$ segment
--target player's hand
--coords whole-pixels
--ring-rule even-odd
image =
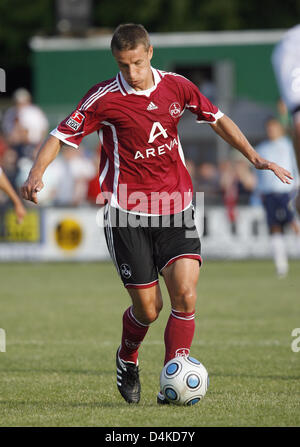
[[[25,208],[21,202],[16,204],[15,205],[15,211],[17,218],[18,225],[22,223],[27,212]]]
[[[24,184],[21,189],[22,197],[27,200],[31,201],[36,204],[38,203],[37,194],[42,189],[44,185],[40,176],[36,176],[32,174],[30,174],[28,178]]]
[[[290,184],[293,179],[293,178],[290,172],[273,162],[268,161],[263,159],[259,160],[255,164],[256,169],[265,170],[270,170],[284,183]]]

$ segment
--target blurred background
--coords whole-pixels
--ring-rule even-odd
[[[268,138],[264,123],[271,115],[279,121],[286,136],[290,138],[290,117],[279,95],[271,63],[271,55],[274,47],[286,30],[300,22],[300,0],[290,0],[275,3],[271,0],[245,2],[241,0],[213,0],[206,2],[199,0],[151,0],[144,2],[133,0],[126,2],[119,0],[26,0],[0,0],[0,66],[6,73],[5,91],[0,92],[0,165],[17,192],[25,180],[41,143],[47,135],[74,107],[91,86],[116,74],[117,68],[109,47],[112,33],[117,24],[129,22],[142,23],[149,32],[154,49],[153,66],[163,70],[179,73],[191,79],[207,97],[236,122],[254,147]],[[0,260],[88,260],[109,259],[101,224],[102,215],[95,201],[99,192],[98,171],[100,147],[96,134],[85,139],[79,151],[66,147],[46,172],[44,179],[45,187],[39,195],[40,207],[26,203],[27,214],[22,224],[17,225],[12,204],[5,194],[0,192]],[[215,135],[209,126],[196,124],[194,115],[186,112],[181,121],[179,130],[188,168],[193,180],[195,193],[204,191],[204,208],[199,225],[205,258],[270,258],[268,231],[257,187],[256,174],[247,161]],[[287,231],[286,240],[290,257],[299,257],[292,234]]]

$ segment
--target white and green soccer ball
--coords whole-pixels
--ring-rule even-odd
[[[162,370],[160,377],[160,383],[161,391],[165,397],[170,403],[180,405],[193,405],[199,402],[206,394],[209,382],[208,372],[202,363],[193,357],[185,356],[180,356],[172,359],[166,364]]]

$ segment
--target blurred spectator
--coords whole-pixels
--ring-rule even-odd
[[[280,98],[277,102],[276,107],[277,105],[277,109],[278,119],[279,121],[283,127],[286,134],[292,135],[292,121],[287,107],[283,100]]]
[[[185,160],[192,163],[198,164],[200,160],[201,152],[201,148],[200,150],[199,144],[195,143],[191,143],[190,141],[184,143],[184,152]]]
[[[0,164],[3,168],[6,173],[6,175],[8,179],[14,188],[16,187],[15,180],[15,179],[17,172],[17,159],[18,157],[16,151],[11,148],[2,134],[0,132]]]
[[[88,182],[95,176],[96,171],[96,167],[93,162],[86,156],[84,148],[77,149],[67,146],[63,146],[60,153],[52,163],[47,168],[44,174],[43,180],[44,184],[44,188],[38,193],[39,203],[44,206],[77,206],[85,203],[87,199]],[[18,162],[19,170],[16,183],[19,188],[26,179],[31,168],[38,148],[36,148],[33,154],[32,158],[26,157],[21,157]]]
[[[25,88],[20,88],[15,91],[13,95],[14,105],[7,110],[4,114],[2,124],[2,130],[7,141],[10,146],[17,151],[18,157],[25,156],[31,158],[33,150],[41,144],[48,131],[48,121],[42,110],[36,105],[32,104],[32,99],[30,94]]]
[[[234,157],[232,161],[228,160],[219,164],[220,174],[220,184],[225,198],[228,196],[234,197],[236,204],[245,205],[249,204],[249,200],[252,192],[255,188],[256,183],[256,179],[250,164],[243,156],[238,153],[234,153]]]
[[[226,208],[228,218],[230,223],[231,222],[233,233],[235,229],[236,213],[236,208],[238,200],[238,189],[235,177],[234,168],[233,164],[228,160],[219,163],[220,179],[220,184],[222,192],[224,204]]]
[[[215,204],[220,203],[221,192],[220,185],[220,178],[217,166],[213,164],[208,162],[204,162],[199,165],[197,169],[196,183],[196,187],[197,191],[204,192],[204,196],[205,204]]]
[[[294,180],[289,184],[284,184],[269,171],[256,171],[258,181],[257,190],[261,196],[271,237],[271,244],[273,257],[278,277],[284,277],[288,272],[288,259],[283,236],[283,230],[288,224],[297,235],[296,242],[300,254],[300,228],[296,218],[296,213],[294,201],[299,183],[299,174],[297,168],[297,164],[292,142],[286,135],[283,127],[279,121],[274,118],[269,118],[265,124],[268,139],[264,141],[256,147],[257,152],[264,158],[268,159],[283,166],[292,173]]]
[[[95,154],[92,161],[93,161],[95,171],[95,175],[88,181],[87,190],[87,200],[91,205],[95,205],[97,200],[97,197],[101,192],[99,180],[99,172],[100,158],[100,154],[101,148],[97,148],[95,152]]]
[[[5,151],[3,154],[1,162],[2,166],[5,171],[6,175],[8,178],[13,187],[16,188],[16,177],[18,170],[17,162],[18,158],[18,156],[17,152],[13,149],[11,147],[7,146]]]
[[[6,151],[9,147],[5,139],[1,133],[0,134],[0,166],[2,163],[2,159]]]
[[[232,231],[235,232],[236,210],[238,205],[249,205],[251,196],[256,184],[256,178],[252,171],[250,163],[238,152],[233,152],[232,160],[227,160],[219,164],[220,176],[220,183],[223,195],[224,202],[227,212],[228,218],[232,226]]]
[[[93,161],[89,158],[86,155],[83,147],[75,149],[69,146],[64,146],[61,151],[62,170],[63,170],[61,183],[59,186],[59,191],[56,197],[55,204],[60,205],[71,205],[76,206],[85,202],[87,195],[88,183],[95,175],[96,170]]]
[[[256,186],[256,177],[253,171],[252,166],[248,160],[239,152],[235,151],[232,158],[233,160],[233,165],[235,181],[237,186],[238,202],[239,205],[248,205],[252,194]]]
[[[63,180],[63,175],[64,173],[61,158],[59,155],[53,162],[46,170],[43,178],[45,185],[43,189],[38,193],[39,201],[40,205],[45,206],[49,206],[53,205],[59,192],[59,188]],[[27,178],[33,163],[35,151],[32,158],[26,157],[21,157],[18,162],[18,174],[16,180],[16,184],[19,189],[23,184]]]

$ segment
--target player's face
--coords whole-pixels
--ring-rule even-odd
[[[116,60],[120,70],[124,78],[130,86],[136,90],[145,90],[153,86],[153,79],[151,67],[151,63],[150,63],[153,53],[153,48],[154,47],[150,46],[148,52],[145,48],[144,45],[140,44],[134,49],[130,50],[118,51],[114,50],[113,54]]]

